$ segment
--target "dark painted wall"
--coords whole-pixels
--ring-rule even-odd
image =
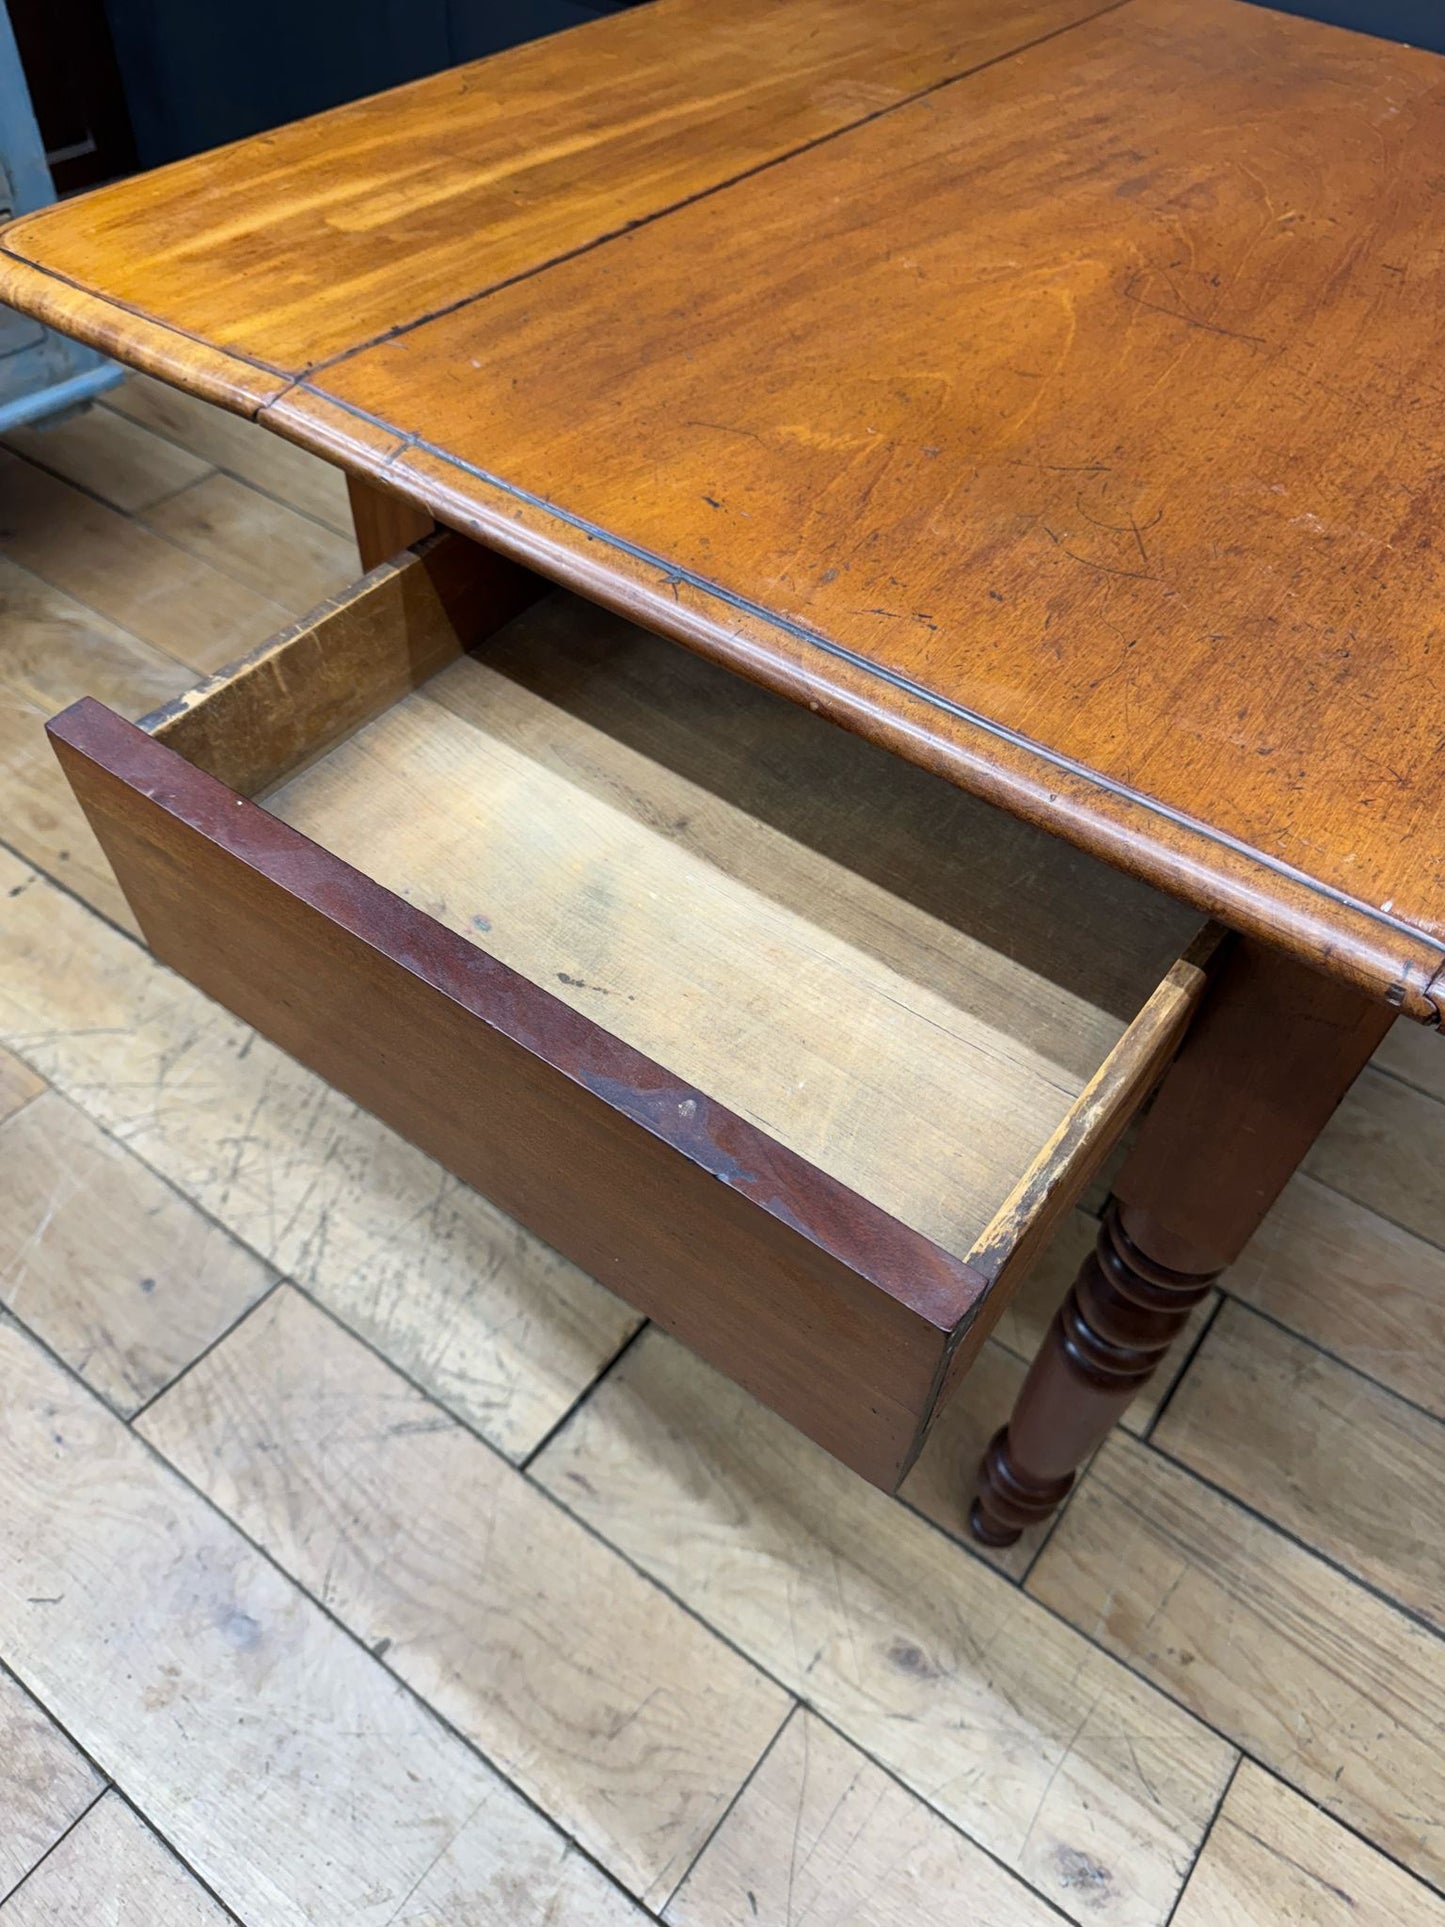
[[[1445,0],[1272,0],[1274,9],[1397,40],[1439,52],[1445,52]]]
[[[625,0],[105,0],[141,164],[152,166],[613,11]]]
[[[629,0],[106,0],[140,161],[144,167],[221,143],[615,10]],[[1275,0],[1284,10],[1445,51],[1445,0]]]

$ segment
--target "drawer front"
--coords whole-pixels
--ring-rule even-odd
[[[85,699],[51,723],[56,750],[155,954],[678,1337],[871,1481],[891,1489],[911,1462],[949,1354],[986,1290],[983,1277],[552,997],[99,704]]]

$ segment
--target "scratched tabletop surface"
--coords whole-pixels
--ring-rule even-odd
[[[1445,967],[1445,704],[1439,671],[1445,471],[1445,59],[1229,0],[1036,0],[1008,9],[957,0],[658,2],[22,218],[0,236],[0,295],[165,379],[260,420],[479,537],[1432,1022]]]

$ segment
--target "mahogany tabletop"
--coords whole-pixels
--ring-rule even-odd
[[[447,522],[812,706],[1432,1023],[1445,985],[1445,565],[1445,59],[1228,0],[910,0],[655,0],[653,4],[23,217],[0,235],[0,296],[144,369],[260,421],[411,498]]]

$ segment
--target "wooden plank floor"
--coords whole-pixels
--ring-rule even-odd
[[[610,1927],[661,1919],[680,1927],[1037,1927],[1062,1919],[1111,1927],[1445,1927],[1445,1042],[1398,1027],[1256,1242],[1092,1465],[1054,1527],[993,1558],[963,1542],[964,1472],[1000,1420],[1093,1225],[1079,1212],[1017,1300],[898,1502],[870,1490],[372,1121],[150,961],[42,742],[43,718],[85,691],[137,714],[279,627],[356,573],[343,487],[334,472],[254,429],[137,379],[88,414],[0,450],[0,1788],[0,1925]]]

